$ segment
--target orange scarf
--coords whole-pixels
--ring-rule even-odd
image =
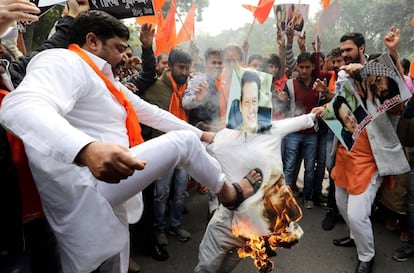
[[[116,88],[114,84],[110,81],[88,56],[79,46],[75,44],[69,45],[69,49],[79,55],[95,72],[105,83],[108,89],[116,99],[125,109],[127,115],[126,118],[126,127],[129,140],[130,147],[132,147],[144,142],[144,141],[141,135],[141,129],[138,118],[134,109],[132,105],[128,100],[124,93]]]
[[[178,89],[177,84],[173,78],[171,72],[169,72],[169,76],[173,89],[173,90],[170,101],[169,108],[169,112],[173,114],[177,117],[187,122],[188,122],[188,119],[187,114],[185,110],[182,105],[182,99],[184,92],[186,88],[186,84],[181,85],[180,89],[179,87]]]
[[[227,105],[228,101],[228,95],[222,82],[221,79],[219,79],[215,81],[215,85],[219,94],[219,99],[220,117],[223,118],[224,118],[226,114]]]
[[[219,94],[219,106],[221,122],[222,127],[225,127],[225,122],[226,114],[228,99],[228,91],[227,93],[225,87],[222,82],[222,78],[220,77],[219,79],[215,81],[215,85]]]
[[[336,83],[335,85],[337,78],[337,76],[335,72],[334,72],[329,82],[328,90],[331,92],[334,92],[336,89]]]

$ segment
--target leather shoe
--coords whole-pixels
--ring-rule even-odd
[[[349,237],[345,237],[345,238],[338,239],[334,239],[333,242],[334,245],[342,247],[354,247],[355,245],[355,244],[354,240]]]
[[[355,271],[355,273],[372,273],[372,270],[374,262],[374,258],[372,258],[371,261],[367,262],[365,262],[359,261]]]

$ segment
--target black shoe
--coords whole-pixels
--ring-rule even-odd
[[[327,209],[325,215],[324,219],[322,221],[322,228],[327,231],[331,230],[335,227],[338,213],[332,209]]]
[[[151,254],[152,258],[158,261],[166,261],[169,257],[169,255],[167,251],[164,247],[157,245],[155,245],[151,250]]]
[[[313,198],[314,205],[316,206],[323,207],[327,207],[327,205],[328,201],[326,197],[320,195],[319,197]]]
[[[359,261],[355,271],[355,273],[372,273],[372,270],[374,262],[375,257],[370,260],[372,261],[366,262]]]
[[[342,247],[354,247],[355,245],[355,244],[354,240],[349,237],[345,237],[345,238],[338,239],[334,239],[333,242],[334,245]]]
[[[396,260],[400,262],[408,261],[409,257],[414,256],[414,245],[410,244],[407,244],[402,246],[401,247],[394,251],[392,257]]]

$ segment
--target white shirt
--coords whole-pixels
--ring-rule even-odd
[[[218,160],[226,177],[230,181],[234,183],[240,181],[251,170],[255,168],[260,168],[263,173],[262,184],[259,190],[240,205],[238,209],[234,211],[233,222],[232,227],[240,231],[242,235],[247,237],[252,234],[260,236],[273,234],[274,223],[269,219],[265,219],[263,211],[264,207],[263,190],[275,185],[274,184],[283,173],[283,165],[281,155],[281,144],[282,140],[287,134],[314,126],[315,114],[308,114],[276,121],[273,120],[270,134],[248,134],[238,130],[224,129],[218,132],[213,143],[207,147],[208,151]]]
[[[129,147],[125,123],[126,113],[123,106],[119,104],[96,73],[77,54],[65,49],[51,49],[40,53],[32,59],[27,68],[27,75],[17,89],[4,98],[0,115],[0,122],[23,140],[37,187],[40,194],[45,213],[56,235],[65,265],[70,264],[70,269],[66,268],[67,272],[92,272],[104,258],[113,256],[128,245],[128,226],[124,204],[114,209],[96,189],[96,184],[101,182],[94,178],[87,167],[76,166],[73,162],[79,151],[87,144],[95,140],[116,143]],[[178,129],[189,129],[201,137],[201,131],[161,109],[142,100],[118,82],[114,82],[126,95],[134,107],[140,122],[162,131],[168,131]],[[87,53],[109,79],[114,80],[110,65],[105,60]],[[95,268],[91,268],[91,261],[95,262]]]

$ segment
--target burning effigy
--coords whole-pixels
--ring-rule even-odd
[[[235,183],[242,180],[250,170],[258,168],[262,171],[262,180],[260,188],[252,195],[243,201],[236,210],[230,210],[220,205],[209,222],[199,247],[198,263],[193,273],[206,273],[231,272],[242,258],[251,257],[260,272],[270,272],[274,266],[270,258],[278,247],[289,248],[298,242],[303,233],[298,223],[302,217],[302,212],[289,188],[284,181],[281,151],[281,144],[284,137],[289,134],[300,130],[313,127],[316,116],[314,112],[280,120],[271,120],[272,115],[270,90],[271,80],[265,73],[239,68],[240,76],[234,70],[228,106],[227,128],[220,130],[216,135],[213,142],[207,146],[207,150],[221,165],[226,181]],[[233,82],[238,84],[233,89]]]
[[[218,132],[213,143],[207,146],[207,150],[219,161],[228,181],[239,181],[252,169],[259,167],[262,172],[262,184],[258,191],[247,199],[235,210],[230,210],[221,205],[213,216],[208,225],[199,248],[199,260],[194,272],[199,273],[204,272],[231,272],[240,260],[240,258],[251,257],[261,272],[269,272],[274,266],[267,254],[269,248],[275,250],[279,247],[289,248],[299,241],[303,233],[298,223],[302,217],[302,212],[295,199],[290,189],[285,183],[283,176],[283,167],[280,148],[283,137],[288,133],[313,124],[312,116],[305,115],[274,122],[269,134],[247,134],[238,130],[224,129]]]
[[[289,248],[296,244],[303,235],[303,231],[298,223],[302,217],[302,212],[297,202],[292,193],[291,189],[287,186],[281,173],[273,173],[269,176],[264,176],[260,190],[245,201],[233,215],[232,228],[232,233],[236,236],[246,238],[245,247],[238,249],[238,255],[242,258],[251,257],[254,261],[255,266],[262,272],[270,272],[273,268],[273,262],[269,260],[268,251],[267,247],[274,251],[279,247]]]

